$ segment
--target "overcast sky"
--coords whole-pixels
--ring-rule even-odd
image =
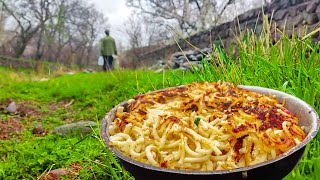
[[[122,31],[121,33],[121,29],[123,29],[125,25],[125,21],[129,18],[133,10],[133,9],[126,6],[126,0],[88,0],[89,3],[93,3],[99,11],[103,13],[108,19],[108,24],[110,25],[111,35],[112,36],[114,37],[117,42],[122,42],[125,47],[127,43],[128,43],[128,41],[126,36]],[[228,12],[230,16],[231,16],[229,20],[231,20],[237,15],[234,11],[235,9],[238,13],[242,13],[246,10],[256,7],[260,7],[263,2],[262,0],[237,0],[236,3],[238,8],[237,9],[234,5],[227,8],[226,12]],[[223,1],[219,1],[217,2],[221,2]]]
[[[123,33],[120,32],[123,26],[125,21],[127,20],[131,13],[132,9],[127,7],[125,3],[127,1],[123,0],[88,0],[89,3],[94,3],[97,8],[100,12],[101,12],[108,18],[108,22],[110,26],[111,35],[116,39],[120,40],[121,41],[125,41],[126,37],[123,37]]]

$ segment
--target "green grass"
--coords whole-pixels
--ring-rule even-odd
[[[36,108],[43,116],[25,117],[21,118],[21,123],[26,127],[23,133],[8,140],[0,141],[0,179],[36,179],[49,170],[69,166],[77,162],[82,165],[82,170],[73,176],[79,179],[133,179],[124,169],[118,161],[106,148],[101,141],[98,131],[86,137],[76,136],[65,138],[51,134],[44,137],[37,137],[31,133],[33,126],[39,123],[47,130],[51,130],[58,125],[85,120],[95,121],[99,123],[107,111],[117,104],[138,94],[161,88],[189,83],[196,81],[216,81],[220,80],[234,83],[267,87],[283,91],[301,98],[312,106],[320,113],[320,64],[319,45],[312,43],[309,39],[301,40],[297,37],[289,38],[285,36],[273,45],[267,28],[258,37],[249,32],[244,32],[237,38],[238,56],[229,55],[221,46],[215,46],[211,57],[218,63],[209,63],[203,59],[203,68],[192,72],[167,71],[159,74],[148,71],[138,70],[134,71],[124,70],[105,73],[80,73],[73,75],[64,75],[56,77],[51,76],[49,81],[38,81],[43,76],[27,70],[17,72],[9,69],[0,68],[0,103],[10,99],[15,100],[18,104],[26,102]],[[312,142],[307,145],[304,156],[296,168],[287,176],[284,180],[299,179],[320,179],[320,156],[319,145],[320,139],[319,134]],[[4,121],[19,115],[2,114],[0,118]],[[71,108],[64,108],[63,104],[73,101]],[[50,109],[52,102],[56,107],[55,111]]]
[[[81,179],[88,179],[88,177],[96,179],[107,179],[113,174],[118,174],[119,178],[114,177],[113,179],[123,179],[123,176],[128,177],[128,173],[124,174],[121,167],[116,160],[110,164],[109,163],[112,156],[102,143],[100,139],[98,129],[96,129],[96,134],[85,138],[80,136],[65,138],[51,134],[44,137],[37,137],[31,133],[32,129],[35,125],[40,123],[45,129],[50,131],[55,127],[62,124],[84,120],[89,120],[99,122],[108,110],[120,102],[133,97],[139,92],[144,93],[149,90],[158,89],[168,85],[163,80],[163,74],[156,74],[152,72],[136,71],[121,71],[109,73],[92,73],[94,74],[81,73],[73,75],[65,75],[54,77],[47,81],[38,81],[37,75],[23,72],[14,72],[13,70],[1,68],[0,75],[1,88],[0,91],[0,102],[9,99],[13,100],[19,104],[26,102],[36,108],[37,112],[42,113],[41,117],[34,116],[21,118],[21,122],[25,127],[25,131],[21,134],[9,140],[0,141],[0,179],[35,179],[50,169],[54,169],[69,166],[73,163],[80,162],[83,167],[82,171],[77,177]],[[2,122],[21,115],[18,115],[2,114],[1,118]],[[64,108],[63,104],[70,102],[73,98],[72,108]],[[49,105],[53,103],[57,106],[55,111],[51,111]]]

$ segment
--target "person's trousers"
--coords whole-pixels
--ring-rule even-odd
[[[103,56],[104,61],[103,68],[104,71],[110,71],[112,68],[113,58],[112,54],[111,56]]]

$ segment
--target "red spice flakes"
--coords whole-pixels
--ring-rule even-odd
[[[133,99],[138,100],[139,100],[143,98],[145,96],[141,94],[140,94],[138,95]]]
[[[196,104],[192,104],[190,108],[186,109],[187,111],[191,111],[189,110],[197,112],[198,110],[198,108]]]
[[[263,123],[259,128],[260,131],[264,131],[270,128],[273,128],[282,129],[282,124],[284,120],[285,120],[283,115],[282,115],[277,112],[277,108],[273,107],[266,112],[270,115],[268,117],[262,113],[258,115],[258,119],[261,119],[265,121]]]
[[[183,92],[187,90],[189,90],[185,87],[177,87],[176,90],[178,92]]]
[[[147,100],[143,100],[142,102],[141,100],[141,104],[149,104],[153,105],[156,104],[152,101]]]
[[[120,121],[119,127],[119,131],[122,132],[123,132],[125,128],[128,123],[129,122],[124,121]]]
[[[282,115],[278,114],[278,113],[275,108],[272,108],[269,112],[269,119],[270,125],[273,129],[273,127],[277,127],[278,129],[282,129],[282,124],[284,120],[284,117]]]
[[[255,114],[257,117],[257,119],[264,120],[266,120],[267,111],[266,113],[263,109],[258,106],[253,106],[255,107],[249,106],[245,106],[242,108],[245,113],[248,114]]]
[[[261,120],[265,120],[266,118],[266,112],[263,111],[259,111],[258,113],[258,117],[257,118]]]
[[[212,84],[214,85],[215,89],[220,89],[218,83],[217,83]]]
[[[232,131],[235,133],[239,133],[238,132],[247,130],[248,128],[249,127],[243,124],[241,124],[241,125],[235,128],[234,127]]]
[[[271,127],[269,123],[265,122],[259,127],[259,131],[264,131],[270,128]]]
[[[168,92],[163,92],[163,95],[168,97],[172,97],[177,96],[177,94]]]
[[[147,112],[141,109],[139,109],[138,112],[140,115],[146,115],[147,113]]]
[[[222,103],[222,108],[225,110],[229,108],[229,106],[233,103],[231,101],[229,102]]]
[[[207,96],[211,94],[213,92],[210,90],[206,90],[205,94],[203,95],[206,96]]]
[[[251,146],[250,154],[252,154],[252,153],[254,149],[254,142]]]
[[[239,138],[237,138],[237,140],[233,148],[235,153],[235,154],[234,158],[236,162],[240,162],[239,161],[241,157],[239,151],[243,146],[243,139],[247,136],[249,135],[247,135]]]
[[[256,102],[255,100],[252,104],[256,105],[257,107],[259,103],[260,102],[256,100]]]
[[[175,116],[170,116],[166,119],[168,119],[173,122],[176,123],[180,121],[179,118],[178,118]]]
[[[185,106],[193,102],[194,100],[192,98],[191,100],[187,102],[183,102],[184,107]]]
[[[168,167],[168,163],[169,162],[165,161],[161,163],[160,162],[160,167],[163,168],[167,168]]]
[[[238,97],[239,95],[234,91],[232,87],[228,85],[229,87],[227,91],[227,93],[231,95],[231,96]]]
[[[289,115],[291,115],[291,112],[287,109],[283,107],[282,110]]]
[[[159,96],[156,100],[157,102],[162,104],[166,103],[166,99],[162,96]]]
[[[120,119],[117,121],[115,122],[119,124],[118,126],[120,131],[123,132],[123,131],[128,123],[129,123],[126,119],[128,118],[129,114],[126,113],[121,119],[120,121]]]
[[[224,150],[221,151],[222,155],[224,155],[228,153],[228,151]]]
[[[136,100],[132,102],[129,106],[129,111],[131,111],[135,109],[135,105],[137,104],[138,100]]]

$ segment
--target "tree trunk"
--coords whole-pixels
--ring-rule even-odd
[[[17,57],[18,58],[22,56],[29,42],[33,37],[35,33],[39,30],[40,26],[39,25],[31,31],[24,31],[23,27],[21,30],[21,31],[20,35],[19,35],[17,43],[14,47],[15,57]]]
[[[14,47],[14,57],[18,58],[21,57],[25,50],[27,45],[27,41],[23,39],[22,38],[21,42],[18,41],[16,45]]]
[[[37,46],[35,58],[36,60],[40,60],[41,59],[43,55],[43,51],[42,40],[44,29],[42,28],[39,34],[39,38],[37,42]]]
[[[91,61],[92,48],[93,48],[92,45],[90,45],[87,50],[88,51],[87,54],[86,62],[86,66],[89,67],[90,59]]]

